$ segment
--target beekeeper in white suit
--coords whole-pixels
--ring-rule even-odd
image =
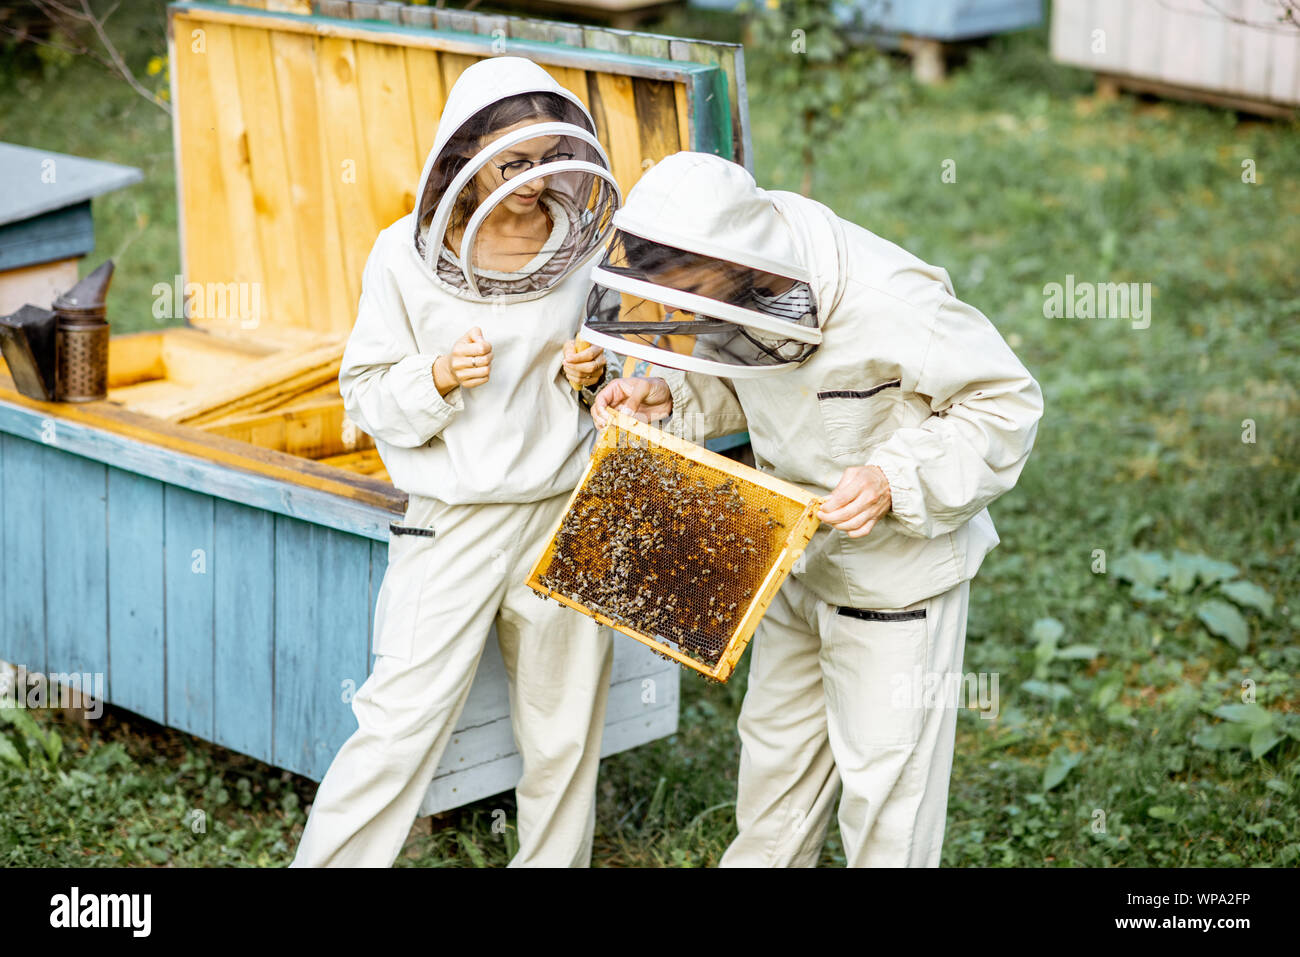
[[[712,155],[681,153],[662,160],[642,177],[617,215],[609,252],[596,270],[582,338],[657,365],[646,378],[613,380],[598,395],[592,414],[602,426],[616,407],[696,441],[748,429],[757,467],[826,496],[816,536],[758,627],[739,725],[742,744],[737,807],[738,836],[722,858],[722,865],[812,866],[818,859],[837,793],[844,850],[850,866],[938,866],[943,835],[958,702],[916,691],[919,677],[961,674],[969,581],[998,540],[986,506],[1014,485],[1030,451],[1043,406],[1039,386],[981,312],[956,298],[947,273],[796,193],[762,190],[742,167]]]
[[[468,67],[451,89],[418,190],[416,209],[379,233],[365,268],[357,319],[342,360],[339,381],[347,417],[372,436],[394,484],[410,494],[404,519],[391,526],[388,563],[375,608],[372,673],[351,702],[359,728],[341,748],[318,789],[293,866],[390,866],[398,855],[465,702],[490,628],[494,623],[509,678],[512,728],[524,764],[517,794],[519,850],[511,865],[585,866],[590,862],[596,778],[611,663],[610,640],[591,619],[539,598],[522,582],[585,467],[594,426],[573,388],[603,380],[602,350],[574,348],[595,255],[603,245],[619,195],[587,109],[537,65],[518,57],[495,57]]]

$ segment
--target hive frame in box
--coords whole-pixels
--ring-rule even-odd
[[[617,411],[611,423],[600,433],[585,471],[548,538],[547,544],[531,569],[525,583],[540,595],[557,601],[652,648],[659,653],[716,681],[725,682],[732,674],[763,615],[819,525],[816,512],[825,500],[796,485],[763,473]],[[772,564],[715,665],[711,668],[668,645],[567,597],[542,584],[540,580],[553,559],[556,541],[564,521],[595,469],[599,449],[619,446],[629,434],[641,442],[675,452],[696,463],[804,504],[803,512],[789,531],[776,561]]]

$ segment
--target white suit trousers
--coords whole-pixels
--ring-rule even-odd
[[[611,637],[592,620],[535,593],[522,584],[570,496],[568,492],[539,503],[452,505],[412,494],[402,525],[433,529],[434,535],[393,534],[389,547],[389,564],[377,599],[374,627],[375,668],[351,702],[359,727],[337,753],[318,790],[292,867],[391,866],[404,843],[466,701],[490,628],[494,622],[508,678],[512,728],[524,767],[517,791],[519,849],[510,866],[589,866],[595,818],[595,790],[612,658]]]
[[[861,612],[856,618],[821,600],[792,576],[785,582],[760,625],[751,652],[749,683],[738,724],[742,744],[737,799],[738,836],[723,855],[721,866],[814,866],[820,856],[836,796],[842,791],[838,816],[848,866],[938,866],[942,846],[957,713],[952,696],[915,694],[923,676],[959,674],[963,661],[969,582],[903,609]]]

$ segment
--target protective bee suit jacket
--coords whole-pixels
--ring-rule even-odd
[[[518,57],[493,57],[468,68],[450,91],[417,192],[417,209],[379,233],[364,269],[357,319],[343,355],[339,383],[347,416],[372,437],[396,487],[452,504],[539,501],[574,487],[584,468],[593,425],[562,373],[563,344],[576,335],[589,282],[590,258],[600,246],[588,242],[579,250],[562,246],[565,268],[555,269],[539,254],[537,270],[553,273],[542,288],[518,294],[503,293],[493,277],[519,275],[479,271],[479,293],[454,279],[462,261],[443,247],[441,229],[425,230],[437,196],[425,196],[435,162],[458,128],[481,109],[505,97],[534,91],[554,92],[574,104],[588,131],[595,132],[588,110],[535,63]],[[432,376],[433,361],[476,325],[493,350],[490,381],[469,391],[455,387],[443,398]],[[551,238],[562,240],[580,224],[568,221],[554,201],[544,202],[556,223]],[[593,137],[590,143],[579,143],[584,158],[609,168]],[[429,248],[444,254],[435,272],[420,251]]]
[[[673,394],[673,415],[663,426],[696,441],[748,429],[758,468],[826,495],[850,466],[879,465],[892,487],[893,508],[866,537],[855,538],[822,524],[794,575],[826,603],[865,609],[896,609],[943,592],[975,575],[984,557],[999,541],[986,506],[1014,485],[1031,449],[1043,406],[1040,388],[986,317],[956,297],[947,273],[796,193],[759,189],[744,168],[714,156],[682,152],[657,163],[640,181],[615,219],[615,228],[668,245],[738,261],[791,262],[808,274],[821,326],[821,345],[802,364],[764,376],[727,378],[660,367],[648,374],[665,377]]]

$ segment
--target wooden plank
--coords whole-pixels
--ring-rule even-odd
[[[323,114],[330,121],[324,124],[327,179],[333,187],[338,228],[345,267],[344,276],[348,294],[348,312],[353,312],[360,297],[360,285],[365,263],[378,233],[388,223],[380,223],[370,202],[369,185],[371,181],[369,146],[364,135],[354,51],[352,41],[327,37],[318,42],[318,94]]]
[[[682,149],[679,137],[675,85],[667,82],[634,78],[633,83],[636,115],[638,123],[638,137],[641,153],[640,167],[642,172],[665,157]]]
[[[306,326],[306,293],[295,218],[291,206],[291,188],[270,44],[270,32],[247,26],[232,31],[237,69],[237,81],[246,128],[249,165],[252,174],[255,220],[259,235],[266,282],[261,299],[262,314],[254,317],[255,327],[265,321]]]
[[[213,630],[214,610],[213,564],[214,498],[183,487],[167,485],[163,495],[166,681],[167,724],[211,740],[215,730],[213,708],[214,656]]]
[[[218,499],[214,501],[214,531],[212,568],[215,606],[214,630],[215,654],[213,703],[215,741],[268,762],[273,757],[272,736],[274,688],[275,514],[257,508]]]
[[[580,69],[565,67],[546,66],[542,66],[552,78],[561,86],[577,97],[590,112],[591,103],[587,73]]]
[[[317,58],[315,38],[300,34],[272,33],[271,40],[277,87],[281,101],[281,121],[291,187],[288,202],[295,221],[305,297],[305,325],[331,335],[351,329],[352,319],[334,190],[327,179],[331,172],[325,165],[325,126],[329,119],[322,113],[317,94]]]
[[[443,86],[449,96],[456,81],[464,70],[474,63],[478,62],[481,57],[445,52],[438,55],[439,62],[442,78]]]
[[[370,545],[366,540],[280,517],[275,532],[275,709],[272,763],[320,780],[338,749],[357,726],[350,705],[351,695],[368,674]]]
[[[378,540],[388,541],[388,522],[405,511],[406,495],[390,484],[270,450],[258,448],[179,425],[160,430],[155,420],[114,409],[106,403],[85,403],[74,411],[67,403],[65,414],[41,413],[41,404],[0,386],[0,431],[34,443],[52,444],[63,450],[152,478]],[[10,457],[9,467],[22,474],[17,454]],[[107,415],[86,406],[113,409]],[[37,619],[44,634],[44,617]]]
[[[128,471],[110,467],[108,471],[108,572],[109,614],[108,623],[110,666],[107,688],[110,701],[162,724],[166,722],[164,606],[164,484]]]
[[[209,87],[212,97],[210,113],[216,128],[217,142],[215,156],[223,186],[223,205],[216,208],[204,202],[202,209],[186,210],[188,235],[184,244],[189,257],[200,255],[195,246],[213,241],[204,231],[217,221],[224,219],[229,238],[224,238],[219,226],[216,242],[229,242],[231,257],[226,275],[203,275],[187,270],[187,283],[236,282],[261,290],[262,307],[269,308],[261,233],[255,212],[254,188],[250,160],[249,142],[241,99],[235,78],[237,71],[232,30],[226,25],[191,21],[188,25],[200,30],[206,39],[203,56],[209,58]],[[178,27],[187,23],[178,17]],[[194,323],[201,325],[203,320],[195,318]]]
[[[608,154],[613,175],[625,198],[643,171],[641,165],[642,151],[638,133],[635,94],[631,77],[592,72],[588,74],[590,103],[589,107],[596,124],[598,138]]]
[[[405,60],[401,48],[373,43],[357,43],[355,47],[364,134],[369,143],[382,144],[382,149],[372,150],[367,170],[372,207],[377,221],[385,228],[414,209],[414,193],[421,175],[423,157],[417,158],[409,89],[407,84]]]
[[[3,579],[3,600],[0,604],[0,658],[33,671],[46,671],[45,555],[44,505],[46,457],[58,459],[59,452],[47,450],[39,440],[2,435],[3,467],[0,472],[0,522],[3,526],[4,549],[0,554],[0,575]],[[38,420],[37,435],[42,431]]]
[[[202,389],[190,389],[173,401],[147,405],[136,404],[137,411],[162,419],[184,422],[253,400],[259,393],[275,389],[292,378],[333,366],[335,375],[346,343],[331,341],[317,348],[287,356],[277,353],[247,364],[239,374],[217,381]]]
[[[177,189],[182,237],[181,273],[195,282],[227,282],[254,279],[253,252],[245,240],[235,243],[235,228],[242,223],[240,215],[228,208],[241,200],[243,175],[228,191],[224,168],[234,169],[234,159],[229,150],[230,138],[242,141],[242,128],[237,118],[213,110],[218,98],[212,87],[211,70],[222,62],[221,54],[214,58],[208,54],[208,44],[228,42],[228,27],[211,32],[191,19],[179,15],[171,20],[170,55],[175,116]]]
[[[355,455],[374,447],[373,438],[357,429],[350,447],[343,434],[343,424],[346,416],[341,399],[327,399],[314,405],[297,408],[258,413],[203,426],[205,430],[266,448],[319,460],[339,458],[344,455]]]
[[[421,172],[435,141],[438,121],[445,103],[446,92],[443,86],[441,70],[436,51],[411,48],[405,48],[405,62],[412,120],[415,138],[415,161]]]
[[[312,391],[331,381],[338,381],[338,363],[325,363],[312,366],[283,380],[270,382],[251,391],[247,395],[177,419],[181,423],[200,425],[221,421],[238,414],[249,414],[269,410],[300,398],[305,392]]]
[[[48,672],[86,672],[106,676],[108,671],[107,512],[107,469],[103,463],[73,455],[56,455],[47,450],[44,456],[44,482],[48,493],[43,497],[44,555],[27,553],[27,560],[45,562],[46,650]]]

